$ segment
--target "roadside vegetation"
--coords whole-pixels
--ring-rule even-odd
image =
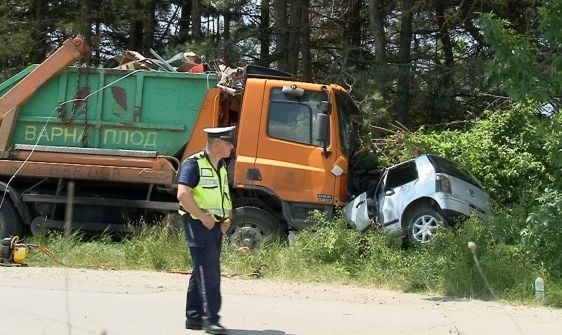
[[[364,139],[364,153],[375,147],[374,158],[365,157],[364,161],[383,166],[409,158],[420,152],[433,153],[444,156],[466,167],[481,181],[483,188],[489,192],[493,206],[492,216],[485,218],[469,218],[452,229],[442,230],[430,245],[404,248],[399,237],[374,229],[361,234],[347,228],[341,216],[331,221],[316,215],[311,219],[316,222],[312,229],[299,232],[293,244],[272,240],[254,253],[244,253],[224,244],[222,261],[224,274],[290,281],[331,282],[397,289],[411,292],[440,293],[455,297],[504,300],[515,302],[562,307],[562,117],[558,112],[562,84],[560,64],[560,1],[553,1],[539,12],[542,16],[539,30],[553,52],[539,58],[539,50],[507,26],[506,22],[485,15],[479,23],[486,40],[494,52],[485,80],[490,89],[507,93],[505,108],[485,112],[476,120],[466,122],[463,127],[424,127],[412,132],[402,129],[384,139],[384,146],[371,139],[379,129],[370,128]],[[137,233],[116,241],[109,237],[85,239],[78,235],[68,238],[55,234],[42,239],[34,238],[28,241],[44,245],[60,260],[72,267],[115,269],[144,269],[162,271],[189,271],[191,263],[182,232],[156,225],[147,225]],[[390,117],[384,103],[375,96],[363,99],[363,108],[368,114],[366,126],[377,125]],[[33,252],[28,262],[33,266],[57,265],[54,261],[41,253]],[[539,301],[534,296],[534,279],[543,276],[545,283],[545,298]],[[474,242],[477,246],[473,254],[468,247],[468,242]],[[375,84],[365,79],[368,88]]]
[[[280,241],[270,241],[254,253],[243,253],[225,243],[222,257],[223,275],[251,279],[256,278],[287,281],[337,283],[424,293],[437,293],[455,297],[482,299],[497,299],[527,304],[543,304],[562,308],[562,288],[559,271],[554,271],[518,239],[515,233],[521,223],[513,213],[504,212],[495,215],[490,222],[472,218],[455,229],[444,231],[430,246],[403,248],[399,237],[382,231],[373,230],[360,234],[348,228],[343,218],[327,221],[318,216],[316,229],[299,232],[291,245]],[[58,232],[41,239],[34,238],[30,241],[46,246],[58,260],[75,269],[125,269],[165,271],[186,273],[191,270],[191,261],[181,232],[159,226],[146,226],[142,231],[118,241],[108,237],[85,239],[76,234],[67,239]],[[39,252],[32,252],[28,261],[29,266],[60,266],[54,260]],[[546,291],[544,300],[538,301],[534,298],[533,283],[538,274],[545,279]],[[467,246],[468,241],[474,241],[477,246],[476,253],[482,272],[478,268]]]
[[[390,161],[409,157],[420,151],[441,154],[458,162],[469,168],[490,194],[494,209],[490,218],[470,218],[453,229],[443,230],[430,245],[404,248],[399,237],[376,229],[360,234],[348,228],[341,215],[330,221],[317,214],[310,219],[316,222],[312,229],[297,233],[295,241],[289,245],[286,241],[270,241],[254,253],[242,253],[225,243],[223,250],[223,274],[244,277],[293,281],[330,282],[396,289],[410,292],[439,293],[455,297],[502,300],[562,307],[562,224],[560,220],[562,208],[561,179],[562,156],[560,152],[561,116],[555,115],[547,118],[539,116],[534,104],[518,104],[500,113],[494,113],[476,123],[467,131],[430,131],[422,129],[412,134],[396,134],[403,137],[395,148],[388,147],[385,158]],[[46,238],[30,240],[47,247],[59,260],[72,267],[115,269],[138,269],[188,272],[191,263],[182,232],[162,225],[146,225],[139,232],[119,239],[107,237],[85,239],[78,235],[66,238],[59,234],[50,235]],[[33,252],[29,260],[31,266],[57,265],[54,261],[41,253]],[[546,284],[544,300],[534,299],[534,281],[537,276],[543,277]],[[467,246],[469,240],[477,245],[474,255]]]

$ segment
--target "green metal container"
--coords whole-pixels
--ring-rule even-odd
[[[172,156],[180,152],[189,139],[208,88],[216,87],[216,74],[191,74],[180,72],[137,71],[125,70],[70,67],[58,76],[51,79],[27,102],[20,108],[10,144],[42,145],[47,146],[154,151],[159,154]],[[36,65],[32,65],[0,85],[0,96],[7,92],[12,86],[34,69]]]

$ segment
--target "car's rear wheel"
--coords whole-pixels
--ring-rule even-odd
[[[408,241],[413,244],[425,244],[430,242],[435,236],[440,228],[447,224],[446,218],[436,209],[429,207],[419,207],[413,210],[406,221],[407,237]]]

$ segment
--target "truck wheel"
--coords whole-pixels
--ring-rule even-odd
[[[183,231],[184,227],[183,221],[184,221],[180,214],[176,212],[168,212],[164,217],[162,221],[165,227],[169,229],[174,232],[179,232]]]
[[[246,247],[252,250],[257,249],[267,238],[283,238],[285,234],[281,224],[268,212],[257,207],[247,207],[238,207],[233,211],[232,224],[227,234],[231,244],[236,247]]]
[[[5,198],[0,211],[0,237],[3,238],[11,236],[20,236],[23,232],[23,225],[20,218],[17,213],[15,208],[11,201]]]
[[[30,225],[30,230],[32,235],[36,237],[43,237],[47,235],[48,230],[43,224],[47,218],[40,216],[33,219]]]
[[[441,213],[433,208],[427,207],[419,207],[412,212],[412,213],[406,221],[407,227],[407,238],[409,243],[414,244],[424,244],[429,243],[436,234],[438,229],[446,225],[447,221]]]

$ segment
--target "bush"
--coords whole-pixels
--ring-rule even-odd
[[[437,132],[421,130],[406,138],[404,146],[404,158],[418,152],[429,152],[444,156],[466,167],[480,180],[494,202],[500,205],[532,204],[532,201],[556,180],[558,163],[553,160],[560,156],[559,118],[547,119],[538,117],[535,104],[517,104],[508,110],[500,112],[488,113],[487,119],[479,121],[468,132],[454,131]]]
[[[542,195],[537,198],[537,206],[530,210],[530,213],[526,221],[526,226],[521,231],[522,242],[529,250],[535,260],[549,270],[552,275],[562,279],[562,223],[559,221],[562,216],[562,195],[559,191],[551,189],[546,189]]]

